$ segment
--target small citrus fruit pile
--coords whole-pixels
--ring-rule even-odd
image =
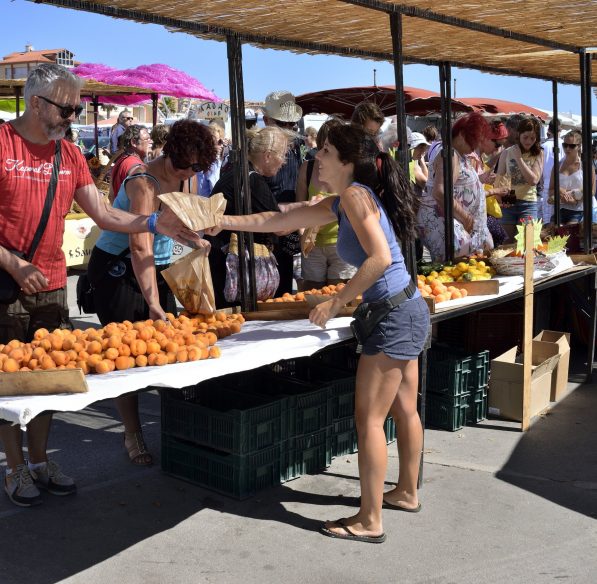
[[[466,297],[468,293],[466,289],[459,289],[454,286],[447,286],[438,279],[431,280],[431,283],[426,283],[426,278],[420,274],[417,278],[418,289],[423,297],[433,297],[436,303],[444,302],[444,301]]]
[[[293,302],[301,302],[305,301],[305,295],[311,295],[322,296],[333,295],[337,294],[345,285],[343,282],[336,285],[332,284],[324,286],[320,289],[314,289],[298,292],[295,294],[285,293],[281,296],[263,301],[259,301],[259,303],[270,303]]]
[[[7,372],[79,368],[85,373],[104,373],[136,367],[155,366],[221,357],[221,349],[215,345],[218,339],[240,331],[244,318],[239,314],[229,315],[218,313],[211,315],[197,315],[190,318],[183,314],[178,317],[168,314],[168,321],[150,320],[134,322],[111,323],[102,328],[77,329],[73,330],[59,329],[50,332],[46,329],[38,329],[34,335],[34,340],[27,344],[14,339],[5,345],[0,344],[0,372]]]

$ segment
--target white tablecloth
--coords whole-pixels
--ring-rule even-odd
[[[88,393],[41,396],[0,397],[0,418],[24,426],[36,416],[45,411],[78,411],[95,402],[151,386],[179,388],[231,373],[252,369],[284,359],[308,356],[325,347],[353,337],[349,327],[352,317],[332,318],[324,331],[305,320],[283,321],[254,321],[245,323],[241,332],[218,342],[222,350],[221,358],[156,367],[149,367],[88,376],[87,380],[89,389]]]

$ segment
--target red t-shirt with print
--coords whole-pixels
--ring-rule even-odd
[[[55,150],[55,141],[42,145],[32,143],[22,138],[9,122],[0,126],[0,245],[10,250],[17,250],[27,254],[31,246],[42,212],[52,172]],[[47,291],[66,286],[66,263],[62,248],[65,217],[70,209],[76,190],[94,182],[79,147],[63,139],[61,147],[61,161],[55,197],[46,228],[31,262],[44,274],[48,281]]]

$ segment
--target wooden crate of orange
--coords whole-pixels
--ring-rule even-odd
[[[137,367],[156,366],[221,357],[221,350],[216,344],[218,339],[240,331],[244,320],[243,315],[217,313],[212,315],[178,316],[168,315],[168,322],[151,320],[135,322],[111,323],[102,328],[76,329],[72,331],[57,329],[51,332],[42,328],[35,332],[33,341],[29,343],[12,340],[4,345],[0,344],[0,372],[8,374],[20,372],[79,369],[85,374],[94,373],[105,373]]]

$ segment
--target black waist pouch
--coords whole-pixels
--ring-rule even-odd
[[[393,297],[372,303],[361,303],[355,310],[353,314],[354,319],[350,326],[359,346],[357,352],[380,322],[395,308],[408,299],[412,298],[417,288],[411,280],[407,287]]]
[[[6,270],[0,269],[0,304],[11,304],[16,301],[20,292],[20,287],[11,275]],[[21,258],[25,258],[25,254],[21,252],[8,250],[15,255]]]

